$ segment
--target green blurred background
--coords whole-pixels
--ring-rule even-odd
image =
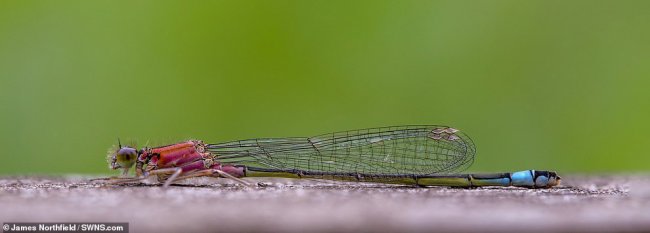
[[[259,137],[305,136],[348,129],[407,124],[446,124],[466,131],[476,142],[478,153],[472,171],[508,171],[524,169],[551,169],[563,172],[598,172],[641,171],[650,169],[647,151],[650,127],[650,1],[239,1],[0,1],[0,174],[28,174],[109,173],[104,155],[118,137],[152,145],[193,138],[214,142]]]

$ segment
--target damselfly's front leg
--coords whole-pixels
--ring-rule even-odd
[[[96,181],[106,181],[109,183],[113,184],[126,183],[142,180],[148,178],[146,177],[118,177],[112,176],[114,177],[110,177],[98,178],[90,179],[89,181],[93,182]]]
[[[161,169],[155,169],[144,173],[143,176],[137,177],[111,177],[91,179],[90,181],[93,181],[104,180],[111,184],[121,184],[135,182],[144,180],[148,178],[152,175],[167,175],[171,174],[170,179],[176,177],[182,172],[182,168],[165,168]]]

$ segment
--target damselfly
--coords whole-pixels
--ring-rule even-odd
[[[166,186],[182,179],[205,176],[230,178],[246,184],[241,178],[252,177],[314,178],[321,179],[399,184],[423,186],[445,186],[466,187],[489,186],[513,186],[533,188],[548,188],[559,185],[561,179],[555,172],[531,170],[509,173],[477,174],[457,174],[470,166],[473,162],[476,150],[472,140],[465,134],[451,127],[434,125],[420,125],[373,128],[332,133],[309,137],[273,138],[263,138],[234,141],[216,144],[208,144],[196,139],[161,147],[137,149],[129,146],[120,146],[109,154],[108,160],[111,169],[122,169],[125,176],[135,163],[135,177],[121,177],[105,178],[113,183],[137,182],[153,175]]]

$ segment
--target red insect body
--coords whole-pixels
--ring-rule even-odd
[[[157,162],[158,168],[163,168],[179,166],[184,164],[202,159],[202,155],[193,148],[184,148],[178,150],[166,153],[161,154]]]
[[[200,160],[196,161],[187,163],[177,166],[181,168],[183,172],[187,172],[197,170],[202,170],[206,169],[205,166],[205,165],[202,160]]]
[[[169,151],[174,151],[183,148],[191,147],[195,147],[198,141],[196,141],[190,140],[190,141],[179,143],[161,147],[151,149],[152,153],[155,153],[160,154],[165,153]]]
[[[231,165],[223,165],[213,160],[213,156],[209,153],[204,151],[204,146],[202,142],[193,140],[185,142],[156,148],[146,149],[142,151],[138,159],[139,165],[136,166],[136,174],[142,174],[142,169],[148,172],[158,169],[167,168],[172,168],[177,167],[182,169],[181,175],[190,171],[209,170],[219,170],[227,173],[235,177],[242,177],[246,175],[243,167],[238,167]],[[162,178],[167,176],[158,176]]]

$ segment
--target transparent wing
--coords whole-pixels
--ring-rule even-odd
[[[253,139],[206,145],[206,149],[212,153],[219,162],[227,164],[234,164],[265,168],[288,169],[297,169],[306,171],[373,174],[413,174],[418,175],[440,173],[452,173],[464,170],[472,164],[475,154],[475,146],[469,137],[455,129],[444,126],[429,125],[427,126],[398,126],[355,130],[326,134],[305,138],[287,138]]]

